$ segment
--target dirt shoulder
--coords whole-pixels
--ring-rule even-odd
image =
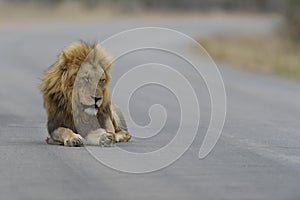
[[[232,35],[225,35],[199,39],[199,43],[206,49],[213,59],[233,64],[245,68],[260,71],[277,74],[300,80],[300,44],[288,39],[289,37],[282,33],[274,31],[275,32],[253,33],[243,33]]]

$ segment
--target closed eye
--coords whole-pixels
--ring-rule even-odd
[[[84,81],[88,83],[89,81],[88,77],[84,77]]]

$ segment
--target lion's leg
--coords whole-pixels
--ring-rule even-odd
[[[113,103],[111,108],[112,112],[112,120],[115,131],[116,137],[116,141],[119,142],[127,142],[131,139],[131,135],[128,133],[127,126],[125,119],[122,113],[121,109],[114,104]]]
[[[105,122],[105,127],[108,132],[113,133],[114,133],[115,137],[115,141],[118,142],[125,142],[127,140],[128,142],[127,137],[128,139],[128,135],[125,134],[125,132],[121,131],[116,132],[115,125],[114,127],[114,122],[109,118],[107,118]]]
[[[98,145],[106,147],[108,147],[112,146],[115,142],[115,134],[110,132],[108,132],[104,129],[100,129],[102,128],[95,130],[96,131],[92,131],[85,137],[86,141],[86,144],[93,145]]]
[[[74,147],[77,146],[82,146],[83,144],[83,139],[80,135],[75,133],[70,129],[62,127],[60,127],[56,129],[50,134],[51,138],[47,139],[48,144],[63,144],[66,146]]]

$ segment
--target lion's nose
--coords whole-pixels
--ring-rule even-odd
[[[103,98],[101,97],[92,96],[92,97],[95,101],[96,102],[97,102]]]

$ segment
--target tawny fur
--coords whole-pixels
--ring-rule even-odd
[[[42,78],[41,77],[42,83],[40,89],[43,95],[44,105],[47,112],[48,118],[47,128],[50,135],[57,129],[61,127],[71,129],[74,133],[78,133],[73,120],[72,109],[72,93],[77,73],[81,65],[94,49],[96,45],[89,45],[83,42],[76,42],[63,49],[59,56],[57,61],[53,65],[48,68]],[[102,68],[105,68],[106,82],[103,91],[103,101],[101,105],[98,109],[98,121],[101,126],[104,124],[102,116],[109,116],[114,126],[114,130],[108,130],[114,132],[120,131],[116,125],[116,123],[113,118],[113,114],[111,110],[112,105],[108,88],[108,84],[111,79],[110,70],[112,63],[111,57],[102,48],[97,46],[97,58],[99,61]],[[131,138],[129,137],[127,141]]]

